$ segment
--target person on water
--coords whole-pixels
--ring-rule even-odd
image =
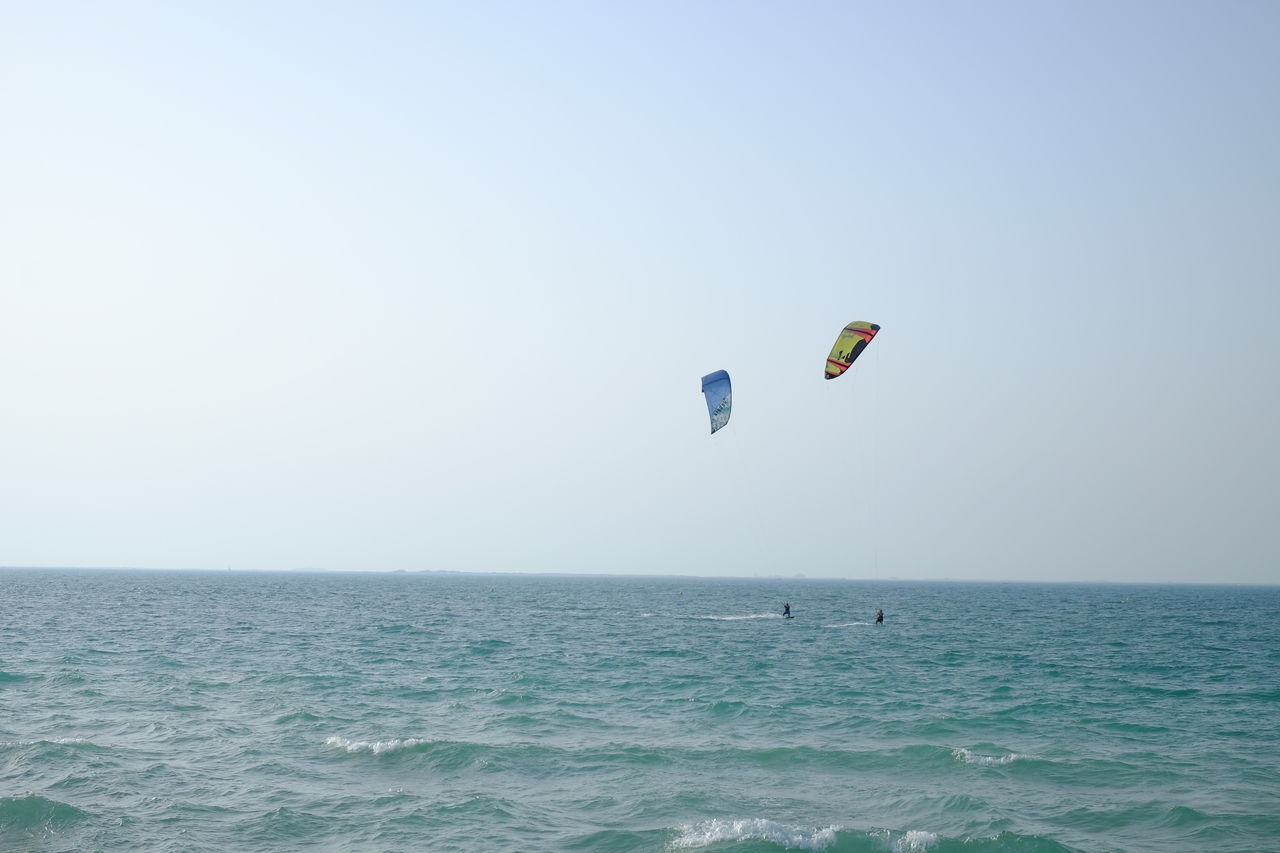
[[[882,609],[877,610],[875,622],[877,624],[883,624],[884,620],[884,614]]]
[[[789,618],[791,615],[790,610],[790,606],[789,602],[785,602],[783,609],[783,614],[784,618]]]

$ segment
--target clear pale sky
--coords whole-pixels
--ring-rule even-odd
[[[0,2],[0,565],[575,572],[1055,581],[1280,582],[1280,386],[1275,338],[1280,306],[1280,4],[1272,2],[516,2],[508,3],[12,2]],[[840,327],[858,319],[884,328],[849,374],[828,383],[821,368]],[[735,408],[728,427],[711,436],[699,378],[719,368],[732,374]]]

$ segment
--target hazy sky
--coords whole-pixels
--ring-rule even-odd
[[[882,578],[1280,582],[1280,388],[1275,337],[1280,311],[1280,4],[1273,2],[511,2],[0,2],[0,565],[542,571]],[[844,378],[823,380],[825,354],[850,320],[881,323],[881,334]],[[735,409],[728,427],[711,436],[699,377],[720,368],[732,374]]]

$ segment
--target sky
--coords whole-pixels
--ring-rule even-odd
[[[547,572],[882,579],[1280,583],[1280,398],[1274,333],[1280,298],[1280,4],[1265,1],[975,2],[63,2],[0,1],[0,566]],[[826,382],[824,360],[842,326],[857,319],[883,326],[849,374]],[[722,368],[732,375],[735,408],[728,426],[711,436],[699,377]]]

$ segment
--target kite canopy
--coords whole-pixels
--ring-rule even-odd
[[[722,369],[702,377],[702,390],[705,396],[711,423],[711,434],[726,425],[730,416],[732,403],[731,396],[731,383],[728,373]]]
[[[850,323],[842,330],[827,359],[825,369],[825,378],[829,380],[842,375],[852,364],[880,330],[880,326],[873,323],[856,321]]]

